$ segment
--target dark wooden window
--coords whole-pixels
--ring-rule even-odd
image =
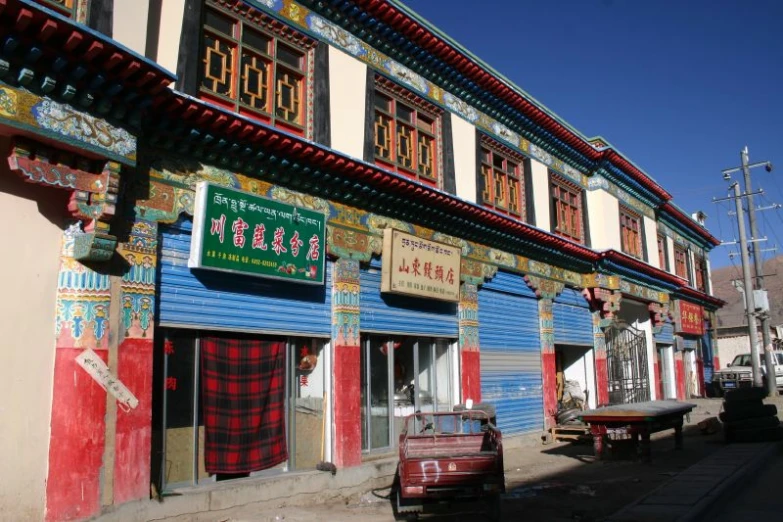
[[[620,211],[621,248],[624,253],[640,259],[643,257],[641,226],[642,221],[640,216],[621,206]]]
[[[55,11],[65,16],[76,19],[75,15],[77,6],[77,0],[33,0],[38,3]]]
[[[375,141],[374,156],[377,164],[416,180],[437,187],[440,173],[439,148],[440,124],[440,111],[413,94],[385,80],[377,79],[376,84],[373,128]]]
[[[690,278],[688,273],[687,252],[686,250],[678,246],[674,246],[675,270],[675,274],[680,277],[684,278],[690,282]]]
[[[707,283],[707,267],[706,258],[699,256],[695,256],[695,288],[700,291],[706,293],[708,292]]]
[[[481,204],[497,211],[525,221],[525,202],[523,157],[519,154],[487,137],[482,136],[481,157]]]
[[[552,216],[552,226],[555,233],[578,242],[583,242],[583,231],[582,204],[581,189],[575,185],[551,174]]]
[[[259,12],[247,7],[230,11],[222,7],[220,2],[209,0],[204,15],[202,69],[200,84],[201,97],[242,114],[288,130],[300,135],[305,135],[309,90],[308,73],[314,42],[290,29],[271,31],[271,20]]]
[[[659,265],[661,269],[667,271],[670,269],[669,266],[668,254],[667,241],[666,236],[658,233],[657,240],[657,245],[659,261]]]

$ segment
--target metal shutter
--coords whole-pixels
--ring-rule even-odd
[[[699,340],[697,339],[691,338],[687,338],[683,337],[683,342],[682,344],[684,349],[696,350],[699,349]]]
[[[580,292],[572,288],[565,288],[563,292],[554,299],[553,308],[554,330],[555,344],[582,345],[593,346],[594,340],[592,316],[587,302]]]
[[[204,270],[192,270],[187,265],[190,248],[192,222],[188,220],[166,228],[162,231],[159,271],[159,309],[160,325],[165,326],[293,335],[331,336],[331,307],[332,263],[327,262],[325,286],[304,285],[283,281]]]
[[[360,271],[360,327],[362,332],[391,333],[457,339],[459,334],[458,325],[457,304],[444,302],[431,299],[410,297],[385,293],[381,295],[381,274],[380,261],[374,260],[370,267]]]
[[[666,321],[661,328],[661,332],[657,334],[654,333],[654,340],[656,344],[673,345],[674,343],[674,328],[672,323]]]
[[[483,286],[479,292],[479,333],[482,401],[494,404],[497,411],[497,422],[504,434],[518,434],[542,429],[544,424],[538,302],[534,293],[527,286],[521,276],[500,272],[493,280]]]

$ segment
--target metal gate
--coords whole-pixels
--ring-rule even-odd
[[[646,337],[644,333],[626,324],[620,323],[611,326],[606,330],[605,335],[607,358],[609,398],[610,404],[616,404],[642,402],[650,400],[649,379]]]

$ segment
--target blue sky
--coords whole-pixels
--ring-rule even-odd
[[[779,166],[770,175],[763,169],[753,169],[753,185],[765,189],[765,196],[756,197],[756,206],[783,202],[783,0],[587,0],[404,0],[404,3],[504,75],[587,136],[601,135],[674,195],[674,201],[689,213],[700,209],[708,214],[707,226],[718,239],[730,241],[737,237],[736,217],[727,215],[734,202],[714,204],[712,198],[727,196],[728,183],[723,180],[720,170],[740,165],[739,152],[748,145],[751,162],[771,161]],[[770,237],[762,248],[783,247],[783,209],[758,213],[761,234]],[[740,263],[738,257],[730,261],[728,253],[738,247],[718,246],[711,253],[712,268]]]

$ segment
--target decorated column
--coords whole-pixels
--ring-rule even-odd
[[[339,467],[349,467],[361,464],[362,437],[361,424],[360,286],[360,261],[369,261],[372,254],[370,239],[368,235],[352,230],[333,227],[328,227],[327,247],[330,254],[340,257],[334,262],[332,300],[332,362],[333,374],[330,399],[333,413],[332,462]]]
[[[609,401],[609,379],[604,328],[608,327],[615,319],[615,315],[619,310],[623,295],[618,291],[600,287],[586,287],[583,291],[584,296],[590,304],[592,310],[594,339],[596,383],[596,402],[598,406],[607,405]],[[606,286],[619,287],[619,279],[615,277],[607,277],[600,274],[589,275],[590,281],[586,284],[602,284]]]
[[[462,401],[469,399],[477,402],[481,400],[481,378],[480,355],[478,329],[478,290],[476,285],[468,282],[462,284],[459,306],[459,342],[461,358],[462,380]]]
[[[554,331],[553,304],[554,298],[564,290],[564,284],[536,276],[526,275],[525,280],[529,286],[533,289],[538,297],[540,330],[542,373],[542,390],[544,407],[545,429],[553,426],[556,422],[555,418],[557,411],[557,394]]]

